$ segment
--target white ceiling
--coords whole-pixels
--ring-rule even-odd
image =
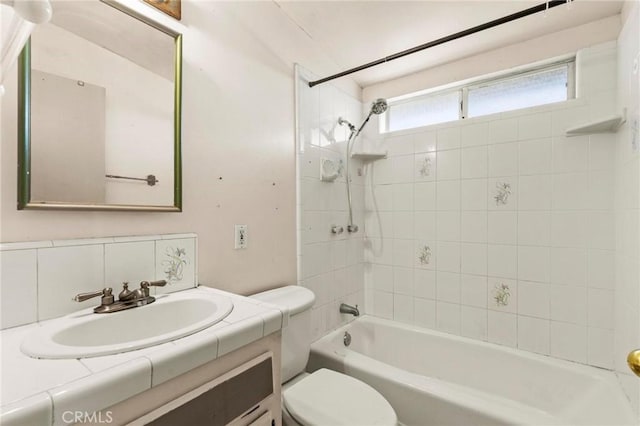
[[[303,30],[341,67],[345,70],[504,16],[543,3],[543,0],[511,0],[495,1],[477,0],[455,1],[403,1],[397,0],[375,1],[295,1],[275,0],[285,14]],[[568,6],[562,6],[456,40],[395,61],[353,74],[352,78],[363,87],[476,54],[590,22],[620,13],[624,1],[606,0],[575,0]]]

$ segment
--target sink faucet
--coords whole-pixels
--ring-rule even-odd
[[[357,304],[355,307],[344,303],[341,303],[340,307],[339,309],[340,313],[348,314],[352,314],[356,317],[360,315]]]
[[[117,302],[112,293],[112,288],[105,288],[102,290],[78,294],[72,299],[77,302],[82,302],[97,296],[101,296],[101,305],[94,308],[94,313],[110,313],[146,305],[154,302],[155,298],[149,295],[149,286],[164,286],[168,283],[164,280],[157,281],[142,281],[139,288],[133,291],[128,290],[128,282],[123,283],[123,289],[119,294]]]

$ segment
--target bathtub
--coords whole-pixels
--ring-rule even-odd
[[[363,316],[313,343],[307,369],[311,372],[321,368],[329,368],[360,379],[377,389],[393,406],[401,423],[405,425],[461,425],[468,426],[491,425],[632,425],[636,423],[631,407],[612,372],[474,340],[367,316]],[[351,343],[347,348],[342,341],[346,331],[351,335]]]

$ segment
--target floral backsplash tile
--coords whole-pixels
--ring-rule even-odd
[[[493,290],[493,299],[497,307],[504,306],[509,306],[511,294],[509,285],[504,283],[496,283]]]
[[[512,192],[511,184],[508,182],[497,182],[496,187],[494,191],[494,198],[496,206],[503,206],[509,204],[509,198]]]
[[[165,260],[161,261],[164,267],[165,279],[170,283],[182,280],[184,275],[185,267],[189,264],[189,260],[186,255],[186,248],[179,248],[167,247],[165,251]]]
[[[418,258],[420,265],[421,265],[425,266],[430,264],[432,255],[432,251],[430,247],[427,245],[423,245],[425,246],[420,247],[419,251]]]
[[[157,293],[165,293],[184,289],[196,286],[195,261],[195,239],[176,239],[174,240],[162,240],[156,241],[156,279],[163,279],[167,281],[166,287],[157,287]]]
[[[435,153],[426,153],[428,154],[416,155],[415,162],[415,176],[416,180],[426,181],[433,180],[436,174],[436,158]]]
[[[419,169],[418,171],[420,175],[420,176],[425,177],[431,176],[431,166],[432,168],[431,159],[428,157],[424,157],[421,161],[419,165]]]

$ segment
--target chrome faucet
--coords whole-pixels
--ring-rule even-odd
[[[117,302],[112,293],[112,288],[105,288],[102,290],[78,294],[72,299],[77,302],[82,302],[97,296],[101,296],[101,305],[94,308],[94,313],[110,313],[146,305],[154,302],[155,298],[149,295],[149,286],[157,286],[162,287],[168,283],[164,280],[157,281],[142,281],[139,288],[133,291],[129,291],[127,282],[123,282],[123,289],[119,294]]]
[[[358,305],[354,306],[356,307],[343,303],[342,302],[339,309],[340,313],[353,315],[356,317],[360,315],[358,308]]]

